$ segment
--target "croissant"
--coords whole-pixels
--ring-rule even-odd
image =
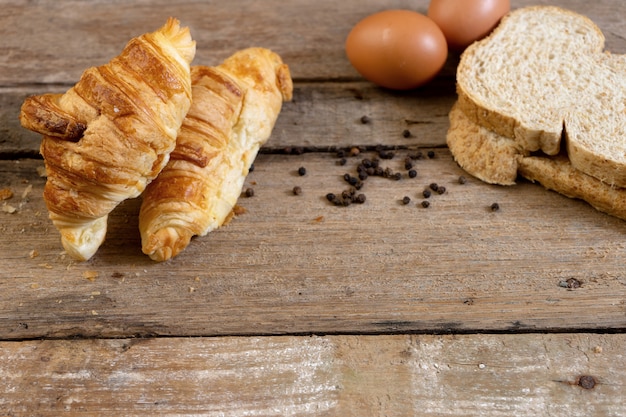
[[[187,247],[192,237],[196,235],[202,236],[222,225],[232,212],[243,187],[244,181],[260,147],[270,136],[284,100],[291,100],[293,87],[288,66],[272,51],[262,48],[249,48],[237,52],[217,67],[195,66],[191,68],[193,103],[182,125],[175,148],[166,167],[144,192],[139,215],[139,224],[143,252],[156,261],[165,261],[175,256]]]
[[[76,84],[64,94],[46,94],[27,98],[21,107],[20,120],[23,127],[43,134],[40,150],[44,158],[47,175],[44,197],[52,222],[60,232],[63,246],[69,255],[78,260],[87,260],[95,253],[105,238],[108,214],[123,200],[139,196],[146,186],[162,170],[175,146],[178,132],[191,103],[190,63],[195,55],[195,43],[191,38],[188,28],[181,28],[178,20],[170,18],[160,30],[132,39],[118,56],[105,65],[87,69]]]

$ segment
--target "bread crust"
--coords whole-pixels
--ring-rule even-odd
[[[518,175],[528,180],[542,184],[545,188],[555,191],[568,197],[584,200],[599,211],[626,220],[626,188],[612,186],[574,168],[564,153],[554,156],[529,154],[520,149],[514,141],[477,124],[466,115],[456,103],[450,113],[450,127],[447,134],[448,145],[457,163],[469,173],[486,182],[503,185],[512,185]]]
[[[562,150],[564,137],[571,164],[577,169],[606,183],[622,187],[626,186],[626,80],[626,58],[604,52],[604,36],[598,27],[588,18],[568,10],[552,6],[532,6],[513,11],[503,18],[499,26],[486,38],[468,47],[462,55],[457,72],[458,105],[471,121],[500,135],[514,140],[518,147],[527,152],[541,151],[547,155],[558,155]]]

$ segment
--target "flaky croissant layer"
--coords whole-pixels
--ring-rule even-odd
[[[183,120],[191,105],[191,87],[190,64],[195,54],[195,44],[187,28],[181,28],[178,20],[171,18],[159,30],[132,39],[120,54],[104,65],[87,69],[76,85],[63,94],[47,94],[27,98],[21,107],[20,120],[24,127],[42,134],[41,152],[44,158],[47,175],[44,197],[53,223],[61,233],[62,243],[66,251],[77,260],[88,260],[97,250],[105,238],[108,214],[123,200],[139,196],[149,182],[155,178],[167,163]]]
[[[175,256],[185,249],[194,235],[204,235],[222,225],[231,214],[243,187],[244,181],[260,147],[270,136],[284,100],[291,100],[293,87],[288,67],[277,54],[265,48],[250,48],[236,52],[217,67],[192,66],[193,103],[184,121],[169,162],[158,177],[145,190],[140,211],[139,224],[142,240],[142,251],[156,261],[164,261]]]

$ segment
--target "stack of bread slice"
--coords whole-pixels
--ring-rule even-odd
[[[447,143],[457,163],[470,174],[488,183],[514,185],[519,175],[569,197],[582,199],[601,211],[626,220],[626,56],[604,52],[604,35],[588,17],[561,8],[549,6],[533,6],[515,10],[508,14],[490,36],[470,46],[462,55],[457,71],[457,87],[458,99],[451,111]]]

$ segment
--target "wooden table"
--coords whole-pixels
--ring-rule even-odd
[[[346,59],[342,44],[351,27],[364,16],[385,8],[408,8],[425,12],[428,1],[221,1],[3,1],[0,17],[0,187],[12,191],[13,197],[0,203],[0,416],[118,415],[291,416],[449,416],[485,415],[626,416],[626,367],[626,223],[524,180],[511,187],[490,186],[467,175],[455,164],[445,145],[448,112],[455,99],[454,72],[458,57],[451,56],[440,76],[427,86],[410,92],[388,92],[362,80]],[[78,264],[64,254],[43,202],[39,136],[20,127],[17,116],[22,100],[29,94],[67,90],[87,67],[106,63],[132,37],[159,27],[171,15],[190,27],[197,42],[196,64],[215,65],[238,49],[253,45],[275,49],[290,66],[295,83],[294,100],[286,104],[245,185],[255,189],[254,198],[240,198],[241,213],[227,226],[193,242],[182,255],[166,263],[154,263],[141,253],[137,228],[138,200],[126,201],[112,213],[107,241],[90,261]],[[425,157],[416,161],[417,178],[369,178],[364,186],[365,204],[336,208],[324,196],[347,188],[342,174],[353,173],[360,158],[375,156],[378,146],[396,153],[383,164],[396,172],[404,172],[404,157],[420,150]],[[511,1],[514,8],[537,3],[559,4],[590,16],[605,32],[608,50],[626,54],[626,3],[617,0]],[[447,193],[430,197],[430,208],[421,207],[421,193],[432,182],[446,187]],[[356,148],[361,152],[340,165],[337,151]],[[302,195],[293,195],[293,186],[301,186]]]

